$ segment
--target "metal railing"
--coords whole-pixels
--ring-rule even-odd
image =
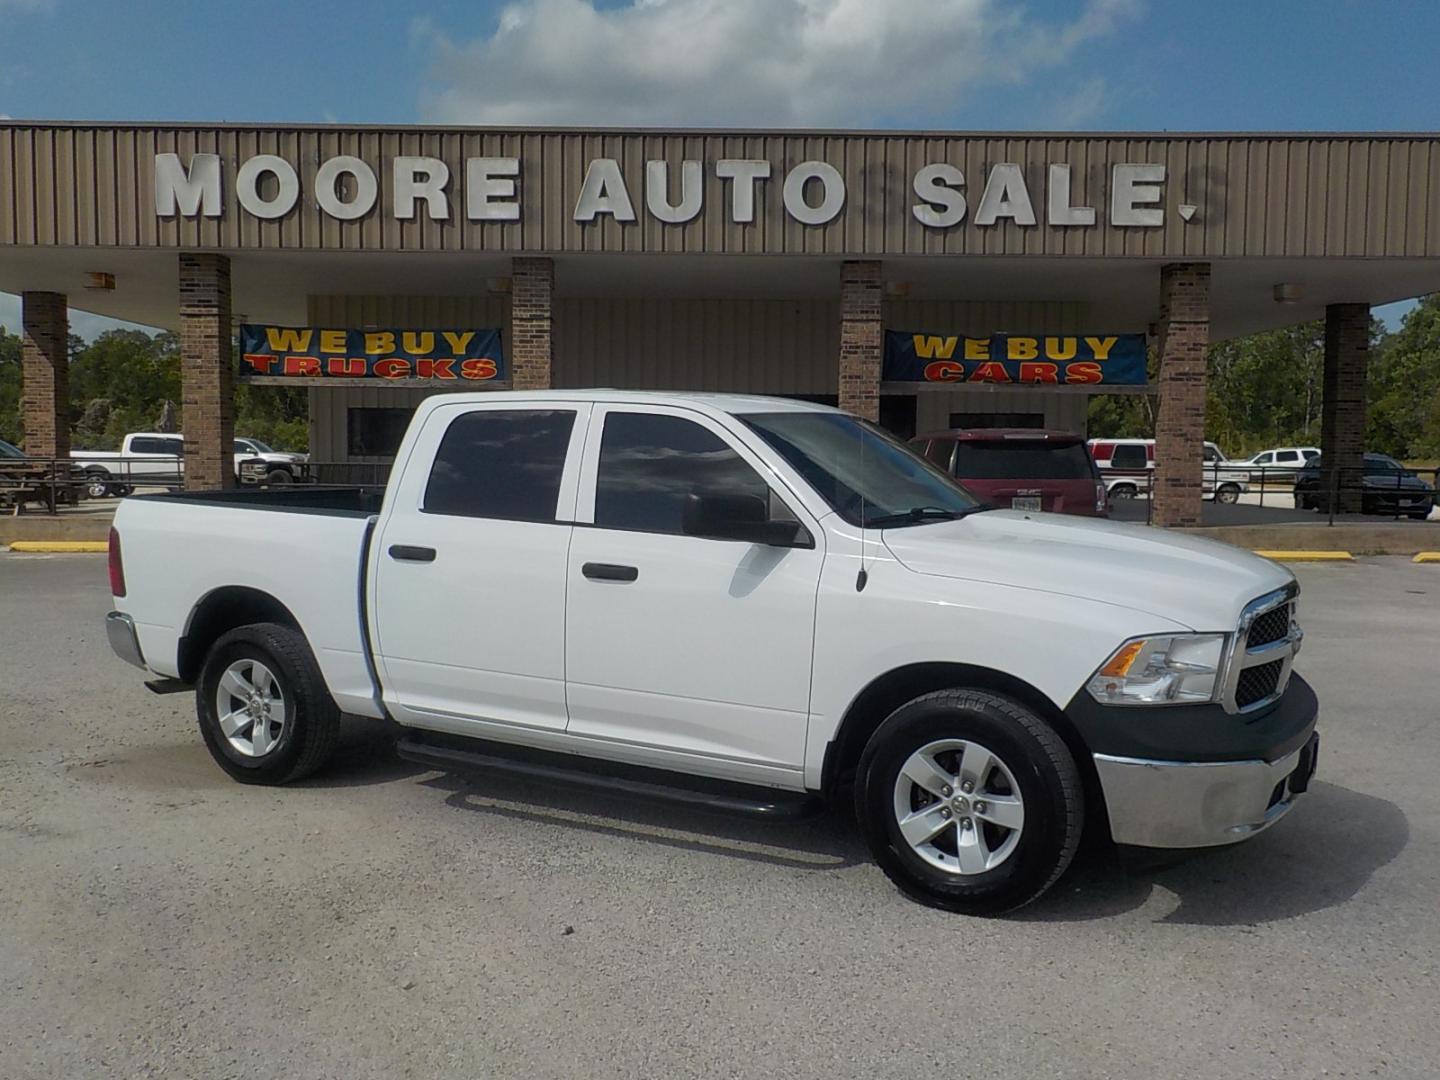
[[[0,458],[0,509],[11,516],[29,512],[58,513],[60,507],[78,504],[85,496],[84,477],[70,458],[27,457],[23,458]]]
[[[1340,483],[1338,472],[1321,471],[1316,484],[1312,473],[1300,478],[1300,470],[1271,466],[1249,466],[1226,462],[1206,463],[1201,474],[1205,499],[1227,504],[1242,502],[1260,508],[1316,511],[1325,515],[1328,525],[1334,525],[1337,514],[1358,514],[1396,519],[1429,517],[1440,489],[1440,468],[1417,468],[1395,473],[1363,473],[1358,482]],[[1145,523],[1152,522],[1154,469],[1101,469],[1110,500],[1132,498],[1145,501]],[[1355,510],[1341,511],[1342,504],[1356,506]],[[1416,483],[1417,479],[1429,485],[1428,490]]]

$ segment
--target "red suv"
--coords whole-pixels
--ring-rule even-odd
[[[965,487],[993,505],[1022,510],[1040,510],[1088,516],[1106,516],[1107,510],[1105,486],[1083,437],[1070,432],[1030,429],[997,428],[954,430],[913,438],[911,448],[958,479]]]

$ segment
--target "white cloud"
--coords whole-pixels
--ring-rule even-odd
[[[413,36],[433,57],[422,106],[429,120],[445,123],[719,126],[861,126],[900,119],[915,125],[954,113],[988,88],[1025,84],[1035,73],[1062,65],[1083,46],[1109,35],[1136,10],[1140,0],[1091,0],[1069,20],[1042,22],[999,0],[633,0],[624,7],[597,8],[594,0],[516,0],[502,10],[493,34],[457,41],[428,20],[416,20]]]

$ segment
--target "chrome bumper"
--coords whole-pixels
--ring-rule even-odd
[[[1093,754],[1106,802],[1113,840],[1118,844],[1160,848],[1190,848],[1223,845],[1245,840],[1275,823],[1290,810],[1296,797],[1305,791],[1314,772],[1318,753],[1318,735],[1312,734],[1305,746],[1274,762],[1255,760],[1206,763],[1151,760]]]
[[[113,611],[107,614],[105,623],[107,635],[112,651],[124,661],[145,670],[146,666],[140,646],[133,619],[129,615],[119,612]]]

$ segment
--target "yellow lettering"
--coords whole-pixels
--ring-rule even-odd
[[[1035,360],[1038,356],[1038,343],[1036,339],[1025,337],[1009,337],[1008,342],[1008,359],[1015,360]]]
[[[1086,337],[1085,341],[1092,351],[1095,359],[1101,361],[1106,360],[1111,350],[1118,340],[1116,336],[1103,337],[1105,338]]]
[[[299,330],[290,328],[272,327],[266,327],[267,340],[271,351],[279,353],[294,352],[305,352],[309,350],[313,332],[309,330]]]
[[[985,338],[970,338],[965,338],[964,359],[969,360],[987,361],[990,359],[989,340]]]
[[[347,336],[345,330],[335,330],[327,329],[320,331],[320,352],[332,354],[343,354],[348,352],[346,342]]]
[[[388,331],[365,332],[365,352],[369,355],[375,355],[383,353],[391,353],[395,351],[395,334]]]
[[[454,355],[463,355],[468,349],[469,343],[475,336],[475,331],[460,333],[449,331],[442,331],[442,335],[450,346]]]
[[[1077,339],[1073,337],[1066,337],[1060,338],[1050,337],[1045,339],[1046,343],[1046,355],[1048,359],[1057,360],[1069,360],[1076,358],[1078,345]]]
[[[405,331],[402,335],[403,351],[410,354],[428,354],[434,350],[435,342],[435,334],[430,331],[419,332]]]
[[[954,337],[943,338],[916,334],[912,337],[917,356],[921,359],[929,360],[936,359],[950,359],[953,355],[958,339]]]

